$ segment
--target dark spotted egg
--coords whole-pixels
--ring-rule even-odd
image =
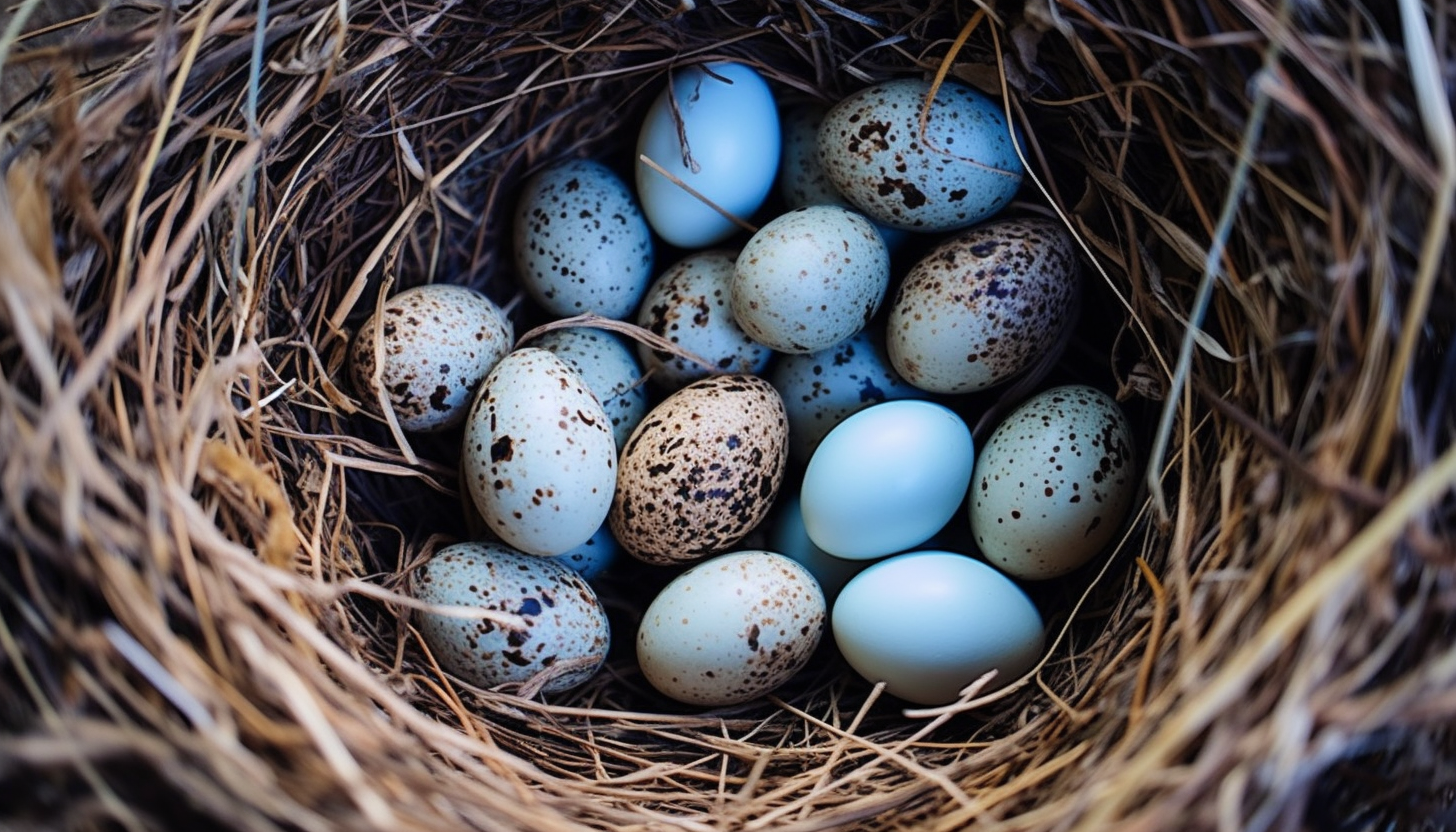
[[[787,458],[787,423],[782,400],[769,383],[757,377],[735,374],[709,377],[677,391],[651,410],[630,438],[620,456],[616,492],[608,518],[611,530],[622,547],[638,559],[655,564],[686,563],[726,551],[759,525],[771,507],[783,479]]]
[[[975,90],[953,81],[941,85],[931,106],[924,134],[920,128],[920,113],[932,84],[922,79],[897,79],[861,90],[842,100],[826,114],[818,135],[819,158],[828,177],[841,194],[873,220],[895,228],[937,233],[964,228],[991,216],[1007,205],[1017,192],[1024,173],[1001,105]]]
[[[1073,385],[1049,389],[1024,402],[999,425],[984,446],[973,472],[968,513],[974,538],[986,559],[1012,576],[1025,579],[1047,579],[1068,573],[1097,556],[1118,532],[1132,504],[1137,479],[1134,446],[1129,423],[1115,400],[1093,387]]]
[[[464,418],[479,382],[510,349],[513,328],[501,309],[483,294],[467,287],[447,284],[429,284],[401,291],[387,300],[379,312],[369,317],[354,337],[349,354],[350,373],[359,396],[367,408],[378,411],[381,391],[404,431],[439,431],[457,425]]]
[[[567,690],[586,682],[604,662],[610,645],[609,621],[594,591],[582,576],[552,559],[525,554],[499,543],[462,543],[443,548],[410,575],[411,595],[433,606],[473,608],[504,615],[496,617],[459,617],[432,610],[415,613],[416,625],[434,657],[445,670],[478,687],[491,688],[508,684],[525,685],[549,693]]]
[[[708,362],[708,367],[676,354],[639,344],[638,352],[645,369],[658,386],[672,390],[713,374],[760,373],[767,367],[773,355],[770,348],[751,339],[735,321],[730,304],[736,252],[723,249],[711,249],[690,254],[667,269],[652,282],[638,312],[636,323]]]
[[[1052,350],[1076,316],[1080,292],[1080,275],[1073,240],[1061,225],[1044,219],[1008,219],[993,221],[964,232],[940,244],[912,268],[899,287],[887,320],[886,343],[892,365],[908,383],[930,392],[953,394],[975,392],[1005,381],[1029,368]]]

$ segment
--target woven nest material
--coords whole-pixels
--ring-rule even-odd
[[[23,1],[3,42],[4,70],[44,79],[5,112],[0,233],[0,758],[0,824],[16,829],[485,830],[668,829],[1456,829],[1456,450],[1456,278],[1448,252],[1456,144],[1448,100],[1456,18],[1447,4],[1240,0],[1033,0],[983,11],[964,3],[703,2],[693,10],[652,1],[527,3],[433,0],[205,0],[161,5],[120,3],[34,37],[13,38],[40,4]],[[904,714],[831,658],[768,699],[707,713],[669,705],[645,687],[628,650],[579,691],[544,699],[470,688],[440,672],[410,626],[404,576],[441,543],[465,535],[449,441],[401,437],[363,410],[341,371],[347,338],[385,293],[428,281],[464,282],[509,305],[517,295],[501,244],[515,187],[526,173],[567,156],[624,159],[645,106],[673,67],[715,56],[753,63],[786,95],[832,100],[875,79],[940,72],[1008,97],[1036,180],[1024,197],[1068,222],[1093,263],[1083,324],[1058,372],[1114,389],[1143,430],[1151,479],[1125,535],[1086,592],[1055,599],[1048,659],[1024,685],[983,706]]]

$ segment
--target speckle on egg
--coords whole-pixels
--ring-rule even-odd
[[[611,420],[614,437],[619,450],[648,410],[648,398],[643,379],[643,371],[633,349],[620,336],[605,330],[586,328],[572,328],[549,331],[525,345],[548,349],[578,373],[597,397]]]
[[[1080,293],[1080,275],[1073,240],[1059,224],[1041,219],[1007,219],[986,223],[943,242],[917,263],[905,277],[891,305],[886,328],[886,343],[892,366],[911,384],[929,392],[955,394],[979,391],[1013,377],[1041,359],[1075,321]]]
[[[510,321],[490,299],[468,287],[444,284],[430,284],[401,291],[387,300],[378,314],[367,319],[353,339],[349,357],[351,377],[365,407],[377,410],[378,392],[382,388],[402,429],[409,431],[438,431],[460,424],[482,379],[508,351],[513,337]],[[376,360],[375,338],[379,340],[380,367]],[[377,368],[379,388],[372,380]]]
[[[767,514],[782,482],[787,458],[787,423],[781,399],[767,381],[752,376],[724,375],[698,381],[671,395],[648,414],[629,440],[620,457],[616,492],[608,517],[611,530],[624,549],[645,562],[660,564],[685,563],[728,550],[757,526]]]
[[[816,580],[803,566],[781,555],[762,551],[743,551],[714,558],[685,571],[662,590],[647,609],[637,635],[637,656],[645,677],[657,690],[679,701],[693,705],[716,706],[738,704],[766,694],[783,684],[806,665],[823,634],[826,616],[825,600]]]
[[[517,630],[488,619],[457,618],[430,611],[415,612],[416,625],[435,658],[445,670],[478,687],[491,688],[508,684],[540,683],[542,693],[565,691],[586,682],[604,662],[610,645],[609,621],[596,595],[584,578],[550,559],[525,554],[498,543],[462,543],[443,548],[410,575],[411,595],[430,605],[473,607],[520,617],[526,627]]]
[[[709,250],[692,254],[670,267],[652,283],[639,309],[637,324],[708,361],[709,368],[679,356],[640,345],[637,352],[655,384],[668,389],[677,389],[693,381],[715,374],[758,373],[766,369],[774,353],[768,347],[753,341],[735,321],[729,305],[736,253],[728,250]]]
[[[1129,510],[1136,487],[1135,452],[1129,424],[1115,400],[1093,387],[1071,385],[1049,389],[1024,402],[997,427],[982,451],[972,477],[969,517],[974,537],[986,559],[1014,577],[1039,580],[1069,573],[1099,553],[1119,530]]]

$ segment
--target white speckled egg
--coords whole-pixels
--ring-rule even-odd
[[[783,399],[789,423],[790,461],[806,463],[827,432],[853,413],[881,402],[922,396],[923,392],[906,383],[891,367],[882,344],[867,330],[817,353],[780,356],[768,377]]]
[[[653,282],[639,310],[636,323],[710,362],[711,367],[704,367],[693,361],[639,344],[638,353],[653,382],[667,389],[674,389],[713,374],[742,373],[757,374],[766,369],[773,355],[773,350],[752,340],[734,320],[730,305],[731,284],[734,272],[735,253],[727,250],[710,250],[689,255],[669,268]]]
[[[639,135],[637,154],[657,163],[721,209],[744,221],[757,211],[773,187],[779,154],[780,136],[775,100],[766,82],[753,69],[738,63],[719,62],[673,70],[669,86],[658,96],[647,113]],[[735,223],[639,159],[636,163],[637,191],[650,226],[669,244],[687,249],[702,248],[720,243],[739,230]]]
[[[821,549],[810,539],[804,526],[800,500],[797,494],[787,493],[781,497],[772,517],[767,549],[791,559],[803,566],[814,576],[824,594],[827,603],[832,604],[846,583],[873,562],[866,560],[852,560],[834,557]]]
[[[626,551],[645,562],[660,564],[684,563],[723,552],[737,543],[761,522],[771,508],[783,478],[787,457],[787,425],[780,397],[767,382],[754,376],[726,375],[700,380],[673,394],[653,409],[638,427],[621,453],[616,493],[609,516],[611,530]]]
[[[484,295],[467,287],[443,284],[429,284],[401,291],[387,300],[379,312],[365,321],[352,342],[349,360],[353,381],[366,408],[377,409],[378,390],[383,389],[402,429],[410,431],[436,431],[459,425],[481,380],[509,350],[513,335],[511,324],[499,307]],[[372,379],[378,368],[378,386]],[[376,355],[382,358],[382,367],[376,361]]]
[[[485,379],[467,421],[463,447],[464,478],[474,504],[491,531],[513,547],[534,555],[558,555],[586,541],[601,525],[611,504],[616,475],[616,448],[607,414],[578,374],[549,351],[525,347],[506,356]]]
[[[591,312],[613,319],[625,319],[634,312],[652,276],[653,250],[650,230],[627,185],[605,165],[591,160],[573,160],[543,170],[525,183],[516,208],[513,247],[521,284],[547,312],[563,317]]]
[[[1049,389],[1024,402],[997,427],[984,447],[973,476],[969,514],[974,537],[986,559],[1009,574],[1024,579],[1046,579],[1069,573],[1099,553],[1118,531],[1130,508],[1136,487],[1135,452],[1129,424],[1115,400],[1100,390],[1078,384]]]
[[[478,687],[490,688],[511,683],[524,684],[551,673],[540,689],[547,693],[565,691],[586,682],[604,663],[610,644],[609,621],[594,591],[580,575],[550,559],[525,554],[498,543],[462,543],[443,548],[409,576],[412,597],[432,605],[473,607],[522,617],[526,627],[514,630],[487,619],[454,617],[431,611],[415,612],[418,629],[442,668]]]
[[[792,107],[781,113],[781,123],[783,132],[779,173],[779,192],[787,208],[791,209],[812,205],[835,205],[847,208],[854,207],[837,189],[825,173],[819,157],[818,138],[819,129],[828,108],[817,103]],[[894,250],[907,239],[908,233],[902,230],[874,223],[890,251]]]
[[[1002,687],[1031,669],[1040,658],[1044,639],[1042,616],[1024,592],[1012,581],[983,562],[950,552],[928,551],[896,556],[874,564],[847,583],[832,608],[831,627],[836,644],[853,669],[871,683],[886,682],[886,692],[915,704],[935,706],[955,702],[961,690],[992,669],[998,674],[982,692]]]
[[[873,559],[921,545],[955,516],[966,494],[974,463],[972,438],[968,426],[945,406],[925,401],[903,400],[874,405],[848,417],[825,436],[805,470],[800,492],[805,526],[814,543],[834,556],[855,559]]]
[[[620,336],[608,331],[583,327],[550,331],[541,335],[526,345],[549,350],[579,374],[602,405],[610,419],[615,440],[619,449],[648,410],[649,402],[643,379],[643,371],[634,351]]]
[[[1080,294],[1080,278],[1073,240],[1059,224],[1041,219],[1011,219],[990,222],[945,241],[923,258],[905,277],[889,310],[885,341],[892,364],[906,381],[924,390],[940,393],[972,393],[1005,381],[1033,365],[1055,345],[1064,331],[1075,323]]]
[[[654,688],[673,699],[693,705],[724,706],[745,702],[775,690],[805,666],[822,636],[826,614],[825,600],[813,576],[799,564],[778,554],[761,551],[744,551],[717,557],[689,569],[666,586],[648,607],[637,634],[637,657],[645,677]]]
[[[731,288],[733,318],[750,338],[779,352],[810,353],[832,346],[862,330],[882,303],[890,280],[888,249],[873,225],[858,213],[837,206],[817,205],[795,209],[765,224],[747,243],[737,258]]]
[[[824,118],[818,137],[821,163],[837,190],[869,217],[890,226],[914,231],[941,232],[964,228],[995,214],[1010,202],[1020,185],[1025,169],[1016,154],[1001,105],[970,87],[949,80],[941,86],[930,109],[926,133],[922,135],[918,124],[923,103],[931,87],[929,80],[897,79],[861,90],[837,103]]]
[[[604,523],[586,542],[551,558],[572,569],[589,581],[601,576],[616,560],[620,552],[620,546],[612,535],[608,526]]]

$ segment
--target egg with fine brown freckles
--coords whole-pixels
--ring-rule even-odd
[[[768,382],[754,376],[733,374],[706,378],[682,388],[655,407],[633,432],[619,459],[616,491],[608,517],[610,528],[622,547],[642,561],[661,565],[691,562],[730,549],[766,517],[782,482],[787,459],[787,420],[781,397]]]

